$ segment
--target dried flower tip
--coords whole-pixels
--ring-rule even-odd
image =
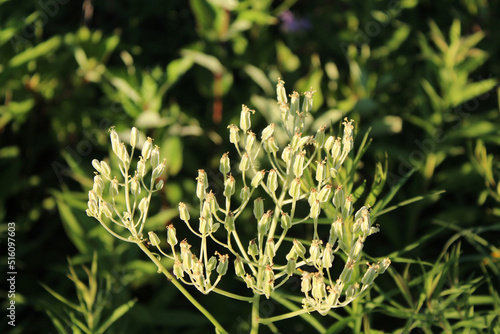
[[[148,137],[142,148],[141,153],[142,157],[146,160],[148,160],[150,157],[152,152],[153,144],[153,139],[150,137]]]
[[[161,241],[157,235],[153,231],[149,231],[148,234],[150,243],[153,247],[157,247],[159,246]]]
[[[229,136],[230,142],[236,145],[239,143],[240,138],[239,133],[239,129],[236,125],[232,124],[227,127],[230,131],[230,135]]]
[[[189,222],[190,216],[189,212],[185,203],[181,202],[180,202],[178,206],[180,215],[180,219],[187,223]]]
[[[251,186],[255,188],[256,188],[259,186],[265,175],[265,170],[260,170],[262,171],[257,172],[253,178],[251,182]]]
[[[229,155],[228,157],[229,152],[223,154],[220,160],[220,164],[219,168],[220,172],[224,175],[228,174],[230,171],[230,162]]]
[[[244,131],[245,131],[249,130],[251,126],[250,113],[254,113],[256,111],[249,109],[246,105],[242,105],[242,110],[240,116],[240,128]]]
[[[137,146],[138,134],[138,129],[136,127],[132,127],[130,137],[130,143],[131,147],[135,148],[136,144]]]

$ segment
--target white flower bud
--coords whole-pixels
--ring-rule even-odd
[[[173,272],[177,279],[184,277],[184,270],[182,266],[182,262],[181,262],[177,260],[174,262],[173,271]]]
[[[229,257],[226,253],[225,255],[219,255],[219,263],[217,267],[217,270],[218,274],[222,276],[226,274],[227,273],[229,261],[228,262]]]
[[[150,163],[153,169],[154,169],[159,165],[160,161],[160,150],[158,146],[156,144],[155,147],[152,151],[151,154],[151,158]]]
[[[115,155],[119,156],[119,150],[118,150],[120,143],[119,137],[114,127],[111,127],[109,131],[110,131],[110,138],[112,146],[112,149],[115,154]]]
[[[146,160],[147,160],[150,158],[152,150],[153,144],[153,139],[150,137],[148,137],[142,148],[141,153],[142,157]]]
[[[323,278],[323,274],[322,276],[319,272],[313,276],[313,285],[311,293],[313,297],[319,300],[321,300],[326,297],[326,287]]]
[[[94,176],[93,191],[100,197],[102,197],[105,185],[104,182],[99,174],[98,174]]]
[[[367,263],[368,265],[369,266],[362,279],[361,282],[364,285],[369,285],[373,283],[374,279],[378,276],[379,266],[380,265],[376,264],[371,265]]]
[[[337,137],[333,144],[331,153],[332,155],[333,162],[335,163],[338,158],[339,158],[341,150],[341,138],[339,137]]]
[[[138,207],[141,212],[141,213],[145,213],[147,211],[149,204],[149,203],[146,197],[145,197],[143,198],[142,198],[138,206]]]
[[[335,141],[335,137],[331,136],[329,136],[326,140],[324,146],[324,147],[326,151],[330,151],[331,150],[333,146]]]
[[[349,256],[353,261],[358,261],[361,255],[361,251],[362,251],[364,245],[361,238],[358,238],[358,239],[355,243],[351,248],[351,250]]]
[[[249,245],[247,251],[247,252],[250,256],[254,257],[258,256],[259,252],[257,243],[256,243],[255,239],[251,239],[253,240],[250,240]]]
[[[321,251],[320,246],[322,243],[322,241],[317,239],[312,241],[309,251],[310,257],[310,261],[314,264],[319,264],[320,262]]]
[[[346,295],[346,300],[350,300],[354,298],[357,293],[359,289],[359,285],[360,284],[356,283],[352,285],[351,285],[347,288]]]
[[[130,160],[129,154],[124,143],[122,142],[121,142],[118,147],[118,155],[117,153],[118,158],[122,161],[124,165],[128,165],[129,163],[129,158]]]
[[[131,130],[130,139],[130,144],[134,149],[137,144],[138,134],[138,129],[135,127],[134,126]]]
[[[274,291],[274,280],[268,280],[270,281],[265,281],[264,284],[263,291],[266,298],[268,299],[270,298],[270,294]]]
[[[250,113],[254,113],[256,111],[249,109],[246,105],[242,105],[242,110],[240,116],[240,128],[244,131],[245,131],[249,130],[251,126]]]
[[[320,205],[321,205],[319,200],[315,200],[312,204],[310,210],[310,216],[312,219],[316,219],[318,218],[321,211],[321,209]]]
[[[333,246],[329,243],[327,243],[322,253],[322,267],[327,269],[332,267],[333,262],[334,258],[332,247]]]
[[[198,198],[200,201],[204,199],[205,197],[205,188],[204,184],[202,180],[197,180],[196,194]]]
[[[240,192],[240,197],[243,203],[249,199],[250,195],[250,189],[246,186],[242,188]]]
[[[106,202],[103,202],[102,205],[102,210],[104,214],[107,218],[112,218],[113,214],[113,208],[111,204]]]
[[[89,200],[87,204],[88,204],[88,209],[90,213],[94,216],[98,214],[98,209],[97,202],[93,200]]]
[[[264,142],[264,147],[265,151],[271,153],[275,155],[279,150],[279,148],[274,137],[271,137]]]
[[[293,241],[293,247],[296,254],[302,258],[304,258],[306,250],[304,246],[299,240],[295,239]]]
[[[276,254],[275,243],[273,239],[269,239],[267,242],[266,249],[265,247],[266,254],[271,261],[272,263],[272,260],[275,256]]]
[[[164,185],[164,181],[160,179],[156,185],[155,186],[155,190],[158,191],[162,189]]]
[[[272,135],[274,131],[275,125],[274,123],[271,123],[262,131],[261,140],[264,140],[262,141],[269,139]]]
[[[326,300],[327,305],[331,308],[337,304],[340,294],[337,287],[333,286],[334,287],[328,286],[327,288],[329,292],[327,297]]]
[[[294,271],[296,267],[296,259],[294,258],[290,258],[287,262],[286,266],[285,271],[288,276],[292,276]]]
[[[321,182],[325,179],[327,175],[326,160],[324,160],[317,163],[316,175],[315,176],[316,181]],[[330,187],[331,189],[331,186]]]
[[[295,133],[292,139],[291,143],[291,147],[294,153],[296,151],[300,148],[298,145],[299,142],[301,138],[302,133],[296,132]]]
[[[345,264],[345,265],[343,270],[340,275],[339,279],[342,284],[346,284],[350,281],[354,267],[354,262],[350,260]]]
[[[315,138],[315,142],[318,148],[322,148],[324,146],[325,142],[325,127],[323,126],[318,129]]]
[[[389,258],[385,258],[380,264],[380,268],[379,273],[381,274],[385,273],[385,272],[390,265],[391,264],[391,260]]]
[[[258,232],[263,235],[266,234],[269,228],[271,217],[272,212],[273,211],[269,210],[267,212],[263,214],[258,223]]]
[[[254,277],[249,274],[246,274],[244,278],[245,284],[246,282],[247,288],[248,288],[252,289],[255,285],[256,283]]]
[[[136,172],[137,170],[137,175],[139,178],[143,178],[145,176],[146,172],[146,168],[145,159],[141,156],[139,161],[137,163],[137,167]]]
[[[277,101],[280,103],[287,103],[287,98],[286,91],[284,86],[285,82],[283,80],[279,79],[278,80],[277,87],[276,92],[277,90]]]
[[[92,161],[92,165],[96,170],[98,173],[102,173],[101,165],[100,164],[98,160],[97,159],[93,159]]]
[[[164,159],[162,163],[158,164],[154,169],[152,173],[152,179],[155,180],[162,175],[165,170],[166,166],[166,159]]]
[[[291,219],[287,212],[282,212],[281,215],[281,226],[283,230],[287,230],[292,227],[291,220]]]
[[[101,169],[101,173],[109,179],[110,177],[111,171],[110,167],[105,161],[101,161],[100,164]]]
[[[229,211],[225,219],[225,224],[224,224],[227,231],[230,233],[235,230],[235,219],[233,213],[230,211]]]
[[[318,193],[316,188],[311,188],[309,193],[308,202],[309,206],[313,206],[312,205],[317,199]]]
[[[283,149],[281,157],[284,162],[288,165],[291,160],[292,154],[292,147],[289,145]]]
[[[228,126],[228,127],[230,131],[230,137],[229,135],[230,142],[236,145],[239,143],[240,138],[239,133],[239,129],[236,125],[232,124]]]
[[[209,272],[211,272],[216,269],[217,263],[217,258],[215,256],[211,256],[207,263],[206,270]]]
[[[342,185],[340,185],[336,187],[333,198],[332,202],[336,209],[339,209],[344,202],[345,202],[344,193],[343,188],[342,190]]]
[[[311,273],[303,271],[305,272],[302,273],[301,282],[301,292],[306,293],[307,293],[311,290],[312,286],[311,281]]]
[[[235,274],[238,276],[243,278],[245,275],[245,271],[243,262],[239,256],[237,256],[234,261]]]
[[[343,207],[342,205],[342,215],[345,220],[352,212],[353,208],[352,199],[353,199],[352,195],[350,195],[345,199],[345,203]]]
[[[210,231],[210,227],[208,222],[206,218],[202,217],[200,217],[199,220],[199,232],[203,235],[207,235]]]

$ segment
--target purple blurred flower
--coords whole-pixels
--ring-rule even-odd
[[[310,21],[308,19],[302,18],[296,18],[294,14],[289,10],[286,10],[280,14],[280,18],[282,22],[281,27],[285,32],[291,32],[289,33],[297,32],[303,30],[307,30],[311,29],[312,25]]]

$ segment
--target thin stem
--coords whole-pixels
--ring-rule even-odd
[[[251,326],[251,330],[250,334],[258,334],[259,328],[259,324],[261,320],[259,314],[259,307],[260,295],[255,293],[253,298],[252,305],[252,313],[251,320],[252,318]]]

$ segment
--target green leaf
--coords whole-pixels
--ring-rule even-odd
[[[274,94],[274,89],[266,75],[262,70],[250,64],[248,64],[243,67],[243,71],[257,84],[262,88],[266,95],[270,95]]]
[[[221,74],[225,72],[225,68],[218,59],[214,56],[203,53],[198,51],[186,49],[182,49],[180,52],[182,56],[186,57],[194,62],[199,65],[207,69],[215,74]]]
[[[277,55],[278,65],[282,66],[288,72],[292,72],[298,69],[300,65],[300,59],[279,39],[276,43],[276,49]]]
[[[64,227],[68,236],[82,254],[88,253],[89,249],[89,244],[86,235],[85,231],[79,222],[76,218],[71,208],[67,204],[62,193],[57,191],[53,191],[52,193],[55,198]]]
[[[166,158],[167,174],[173,176],[177,174],[181,170],[183,163],[183,145],[181,139],[177,136],[171,136],[166,139],[160,146],[160,156],[164,157]]]
[[[451,95],[451,99],[453,104],[453,106],[457,106],[469,100],[480,96],[486,93],[492,89],[497,85],[497,80],[493,79],[487,79],[482,81],[468,84],[464,87],[459,92],[455,92]]]
[[[9,60],[8,66],[12,67],[16,67],[24,64],[32,60],[36,59],[40,57],[45,56],[54,51],[61,45],[61,36],[55,36],[41,43],[18,54]]]
[[[108,328],[132,308],[136,302],[135,300],[131,300],[126,303],[122,305],[115,309],[109,318],[97,329],[96,333],[105,333]]]
[[[172,61],[167,65],[166,72],[167,78],[166,82],[167,82],[169,87],[178,81],[182,75],[183,75],[192,67],[194,63],[192,59],[187,57],[183,57]]]
[[[46,290],[54,297],[66,305],[70,307],[78,312],[83,313],[84,311],[84,309],[80,306],[70,301],[63,296],[58,293],[45,284],[41,282],[40,281],[40,285]]]

